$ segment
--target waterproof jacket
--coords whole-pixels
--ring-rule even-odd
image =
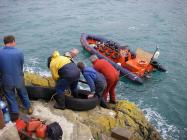
[[[96,59],[93,63],[93,65],[94,69],[101,73],[105,76],[106,80],[110,80],[112,81],[116,79],[118,79],[119,75],[119,73],[107,60],[103,59]]]
[[[104,75],[100,73],[95,70],[96,69],[90,68],[84,68],[82,72],[82,73],[88,84],[90,88],[91,92],[95,92],[97,88],[101,87],[105,87],[106,85],[106,81],[104,76],[102,76]]]
[[[7,46],[0,48],[0,73],[2,80],[2,84],[3,86],[7,86],[12,87],[12,86],[17,87],[22,87],[24,84],[23,73],[23,69],[24,57],[22,52],[16,48],[14,47],[5,47]]]
[[[70,58],[64,56],[60,56],[59,52],[57,51],[55,51],[52,56],[50,64],[50,68],[52,76],[54,80],[58,80],[58,78],[64,78],[68,80],[70,82],[74,81],[79,79],[80,75],[80,71],[78,67],[72,62]]]

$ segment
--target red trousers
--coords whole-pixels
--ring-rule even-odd
[[[103,98],[104,96],[105,101],[107,101],[108,94],[109,92],[110,97],[110,101],[116,101],[116,97],[115,88],[119,79],[119,77],[114,78],[116,79],[112,79],[108,80],[107,78],[107,86],[103,93]]]

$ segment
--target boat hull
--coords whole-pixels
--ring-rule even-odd
[[[98,56],[98,58],[102,59],[100,58],[102,58],[106,60],[112,64],[119,72],[120,70],[120,77],[125,77],[136,83],[143,84],[143,78],[140,77],[128,70],[129,69],[124,68],[108,58],[95,50],[92,46],[91,48],[88,42],[87,43],[88,38],[92,38],[96,40],[102,41],[103,42],[107,42],[108,40],[100,36],[93,35],[89,35],[84,33],[81,36],[80,41],[84,49],[85,48],[90,54],[94,54]],[[120,45],[118,43],[114,44],[120,48]]]

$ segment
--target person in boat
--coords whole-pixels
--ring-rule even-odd
[[[109,108],[105,101],[103,97],[103,92],[106,87],[107,84],[104,75],[100,73],[91,67],[86,67],[84,63],[82,62],[78,62],[77,65],[78,67],[81,71],[88,84],[90,88],[91,94],[92,92],[91,96],[92,98],[95,94],[98,97],[100,106],[105,108]]]
[[[105,90],[104,91],[103,96],[105,100],[106,102],[107,100],[108,94],[109,92],[110,99],[109,103],[115,104],[116,102],[116,97],[115,88],[119,79],[119,73],[107,60],[103,59],[97,59],[99,58],[95,55],[92,55],[90,58],[91,61],[95,70],[96,70],[104,75],[107,82],[107,86]]]
[[[131,59],[131,54],[130,49],[126,47],[127,48],[120,49],[119,53],[120,51],[120,57],[119,61],[123,67],[127,61]]]
[[[76,64],[72,62],[70,57],[62,56],[60,55],[58,51],[54,51],[52,55],[48,59],[48,68],[50,69],[52,76],[56,83],[56,93],[54,96],[56,103],[54,106],[54,108],[61,109],[65,109],[65,98],[64,91],[70,87],[71,93],[75,98],[78,96],[77,89],[78,81],[80,77],[80,71]]]
[[[64,56],[71,58],[71,59],[74,63],[74,60],[77,56],[79,52],[79,50],[75,48],[71,49],[69,52],[65,52]]]
[[[16,93],[19,95],[20,99],[22,102],[24,107],[27,111],[28,114],[32,114],[33,111],[31,106],[27,91],[24,84],[24,75],[23,70],[24,56],[22,52],[16,48],[15,49],[16,44],[15,37],[11,35],[9,35],[4,37],[4,44],[5,46],[0,48],[0,72],[2,83],[2,89],[8,103],[9,108],[10,110],[9,114],[12,121],[16,121],[19,117],[19,108],[16,99]]]

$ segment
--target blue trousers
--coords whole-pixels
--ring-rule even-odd
[[[30,103],[27,91],[25,87],[26,86],[18,87],[20,88],[12,87],[4,86],[3,89],[3,91],[7,100],[9,107],[11,113],[19,113],[19,108],[16,100],[16,96],[15,91],[17,91],[18,95],[20,98],[22,102],[24,107],[26,108],[24,109],[29,109],[30,105]]]
[[[64,91],[69,88],[70,88],[72,94],[75,98],[78,97],[77,89],[78,81],[78,80],[71,82],[70,83],[67,79],[61,78],[57,80],[56,85],[56,94],[64,94]]]
[[[106,85],[101,86],[97,86],[96,84],[96,94],[98,97],[98,99],[100,106],[105,107],[106,107],[106,102],[103,97],[103,93],[106,87]]]

